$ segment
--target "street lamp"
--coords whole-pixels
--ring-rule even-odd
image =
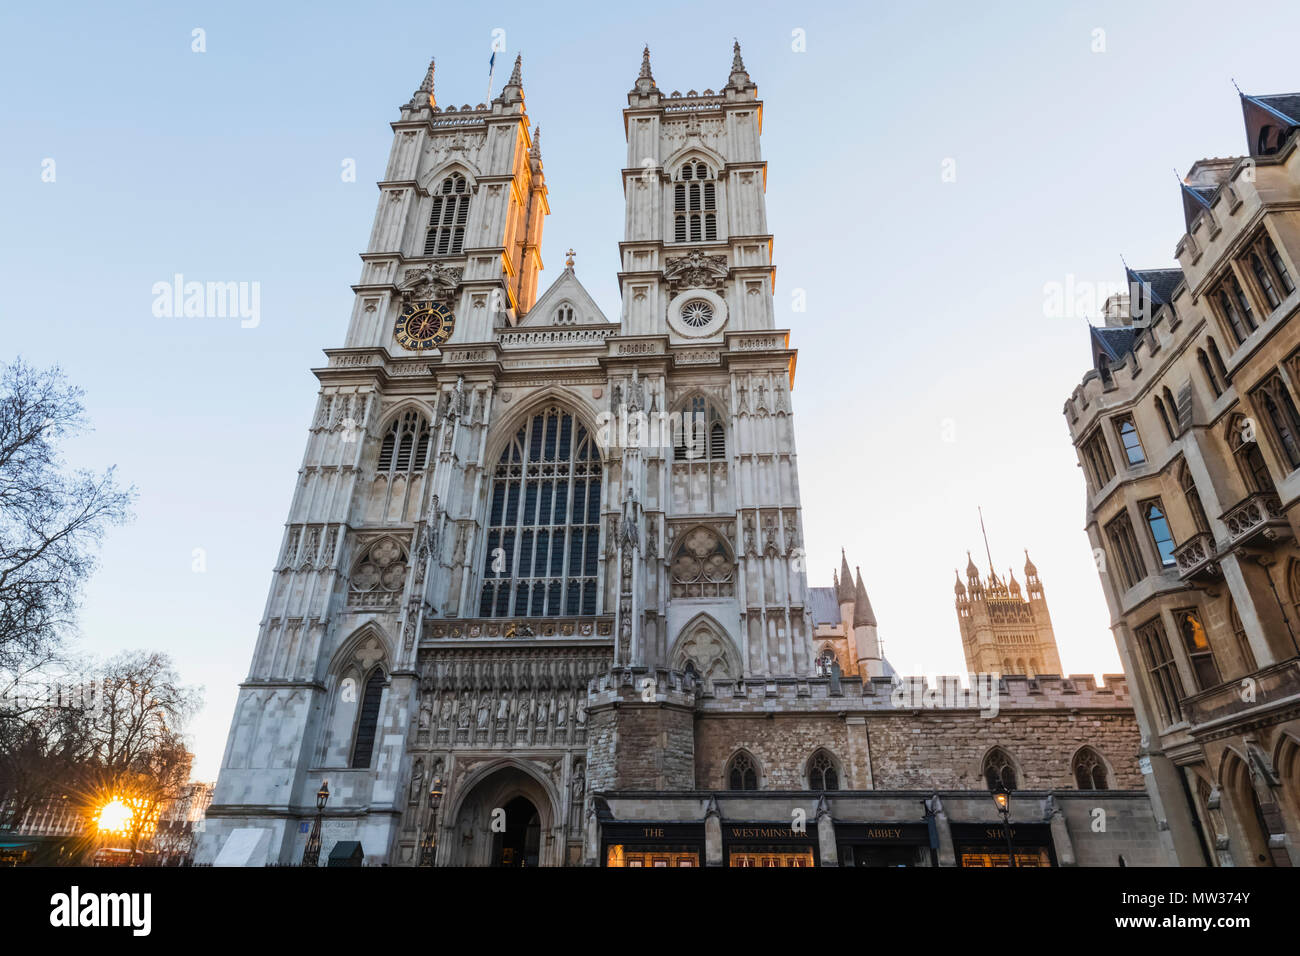
[[[305,867],[317,867],[321,848],[321,836],[322,814],[329,797],[328,783],[326,779],[322,784],[316,795],[317,812],[309,838],[304,853],[301,865]]]
[[[424,867],[433,867],[436,855],[438,814],[443,794],[443,782],[441,777],[435,777],[431,785],[428,797],[428,804],[431,819],[427,830],[421,842],[419,866]]]
[[[1001,782],[993,791],[993,797],[997,810],[1001,816],[1004,834],[1006,840],[1009,858],[1009,866],[1018,867],[1012,843],[1011,830],[1009,823],[1009,804],[1012,790]]]

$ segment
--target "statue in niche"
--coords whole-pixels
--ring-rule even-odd
[[[485,729],[487,725],[490,712],[491,702],[486,695],[481,698],[478,710],[477,719],[477,725],[478,729]]]
[[[423,789],[424,773],[424,764],[423,759],[417,759],[413,769],[410,788],[410,803],[418,803]]]
[[[427,693],[421,695],[421,700],[418,721],[419,730],[424,731],[428,730],[431,722],[433,705],[432,696]]]

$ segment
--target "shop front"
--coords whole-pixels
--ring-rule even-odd
[[[786,824],[761,822],[745,823],[725,822],[722,827],[724,858],[724,865],[731,867],[812,867],[817,865],[817,843],[815,829],[798,830]]]
[[[1011,853],[1014,852],[1016,867],[1049,867],[1057,865],[1049,824],[1012,824],[1010,828],[1010,852],[1005,828],[999,823],[962,824],[954,823],[951,827],[956,858],[958,867],[974,868],[1011,867]]]
[[[602,860],[606,867],[698,867],[703,866],[705,834],[704,823],[627,822],[605,823],[602,829]]]
[[[931,845],[937,846],[937,840],[932,844],[930,826],[925,823],[891,823],[854,824],[836,823],[835,828],[839,864],[845,867],[907,867],[932,865]]]

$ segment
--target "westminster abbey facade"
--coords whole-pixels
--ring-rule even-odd
[[[1014,850],[1022,865],[1163,863],[1163,853],[1136,756],[1139,742],[1125,683],[1040,675],[1000,678],[987,696],[915,686],[901,700],[860,575],[851,581],[846,557],[835,588],[808,588],[792,412],[795,354],[773,311],[774,270],[760,141],[763,105],[736,47],[722,88],[667,94],[656,85],[647,49],[624,110],[626,229],[620,248],[621,313],[608,317],[579,282],[571,254],[561,275],[539,295],[540,247],[549,201],[538,134],[526,112],[520,61],[497,98],[476,107],[438,104],[433,65],[399,117],[346,337],[315,373],[322,384],[248,676],[242,686],[198,859],[230,865],[299,862],[319,820],[322,863],[337,845],[359,846],[367,863],[401,865],[1000,865],[1010,859],[987,786],[994,780],[1014,786]],[[1097,833],[1098,809],[1112,825]]]

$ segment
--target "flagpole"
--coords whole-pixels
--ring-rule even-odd
[[[495,65],[495,53],[498,52],[494,50],[490,59],[490,69],[488,86],[486,104],[490,107],[492,99],[491,94]]]

